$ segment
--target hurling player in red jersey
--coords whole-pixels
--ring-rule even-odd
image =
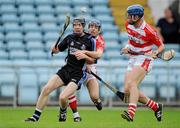
[[[100,36],[101,28],[101,24],[99,20],[94,19],[90,21],[88,25],[88,29],[90,34],[95,37],[96,41],[96,51],[91,52],[87,51],[80,51],[76,52],[76,57],[79,59],[81,59],[81,55],[82,57],[84,53],[85,54],[93,58],[98,59],[102,56],[104,50],[105,44],[104,40],[102,36],[101,34]],[[102,104],[99,95],[99,86],[97,80],[93,75],[89,74],[91,70],[94,73],[98,72],[96,70],[96,64],[90,64],[92,65],[87,65],[87,73],[87,80],[85,81],[85,85],[87,86],[90,96],[91,99],[99,111],[100,110],[102,109]],[[71,95],[73,96],[69,97],[69,105],[73,112],[74,123],[75,122],[80,122],[81,120],[81,118],[77,110],[77,102],[76,97],[75,95]]]
[[[130,59],[128,65],[127,71],[125,76],[124,87],[124,91],[128,93],[129,93],[129,102],[128,111],[125,111],[121,114],[122,118],[127,120],[128,121],[133,121],[133,120],[137,106],[137,102],[143,103],[144,104],[152,109],[155,113],[155,116],[159,122],[160,120],[161,122],[163,105],[158,103],[157,103],[143,94],[138,88],[141,82],[145,77],[152,67],[153,60],[157,58],[157,54],[163,51],[164,49],[164,45],[154,29],[148,24],[145,22],[144,17],[144,8],[140,5],[132,5],[127,8],[127,19],[126,28],[128,35],[129,40],[128,43],[125,48],[121,49],[124,54],[130,54]],[[157,48],[154,52],[152,49],[153,44],[157,46]],[[134,53],[142,53],[142,52],[146,55],[131,54]]]

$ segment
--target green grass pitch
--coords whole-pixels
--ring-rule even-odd
[[[72,116],[72,112],[68,109],[68,117],[66,122],[58,122],[57,114],[58,112],[58,108],[52,107],[48,107],[43,111],[42,116],[39,122],[34,123],[24,122],[23,120],[28,117],[32,115],[34,108],[20,108],[0,107],[0,128],[180,128],[180,108],[165,108],[164,110],[163,117],[163,121],[161,122],[157,122],[154,116],[154,113],[149,109],[142,109],[140,108],[137,110],[134,122],[128,123],[126,120],[122,119],[120,115],[126,108],[116,108],[108,109],[110,108],[105,108],[101,111],[97,111],[96,109],[84,109],[80,108],[79,111],[82,118],[82,122],[78,123],[73,122]]]

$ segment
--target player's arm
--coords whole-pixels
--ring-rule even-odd
[[[156,32],[151,35],[152,38],[151,39],[158,48],[157,49],[153,51],[151,56],[155,59],[156,59],[158,54],[162,52],[165,48],[165,47],[162,40],[161,39]]]
[[[99,40],[96,40],[96,51],[84,51],[85,54],[92,57],[93,58],[97,59],[101,58],[102,54],[103,55],[105,44],[104,40],[101,36]]]
[[[161,28],[159,27],[157,27],[157,32],[160,37],[163,42],[164,40],[164,39],[161,33]]]
[[[98,49],[95,51],[90,51],[84,50],[83,52],[87,55],[93,58],[97,59],[101,58],[101,57],[103,54],[103,49]]]
[[[91,64],[95,63],[96,59],[93,58],[88,56],[88,55],[85,54],[86,58],[85,59],[87,64]]]
[[[92,64],[87,64],[86,67],[86,72],[91,73],[92,66],[90,65]]]
[[[68,37],[67,37],[63,39],[61,43],[59,43],[58,48],[57,46],[56,48],[54,43],[51,48],[54,54],[55,53],[56,54],[65,50],[66,48],[67,50],[68,42],[67,44]]]
[[[57,46],[56,48],[54,43],[51,47],[51,51],[55,54],[59,53],[59,50]]]
[[[95,59],[87,55],[82,52],[80,52],[81,50],[78,51],[77,50],[74,54],[78,60],[85,59],[87,64],[91,64],[94,63]]]
[[[74,53],[74,54],[78,60],[83,59],[85,59],[87,64],[92,64],[97,62],[97,59],[91,56],[87,56],[89,55],[85,54],[85,50],[79,50]],[[86,51],[89,52],[93,52],[91,53],[96,52],[98,51],[96,51]]]
[[[68,42],[69,36],[68,36],[65,38],[64,39],[58,46],[59,51],[61,52],[67,49],[68,45]]]
[[[86,55],[84,52],[84,50],[77,50],[74,54],[78,60],[85,59],[87,64],[93,64],[95,61],[95,59],[90,56]],[[91,46],[86,50],[94,51],[95,49],[95,40],[90,40],[91,42]]]
[[[130,49],[129,48],[129,44],[127,43],[124,48],[123,47],[120,51],[120,54],[129,54]]]
[[[162,42],[158,47],[157,51],[156,49],[157,54],[162,52],[165,48],[164,44]]]
[[[158,47],[158,49],[154,51],[158,53],[157,54],[162,52],[165,48],[165,47],[162,40],[161,39],[158,35],[159,34],[155,33],[152,40],[154,40],[154,44]]]
[[[91,42],[91,46],[90,49],[88,49],[84,51],[83,49],[82,52],[82,53],[86,55],[85,56],[87,56],[86,61],[87,64],[92,64],[96,62],[96,58],[93,57],[88,55],[89,54],[86,54],[85,51],[86,51],[93,52],[91,53],[96,53],[97,52],[96,49],[96,40],[92,38],[90,41]]]

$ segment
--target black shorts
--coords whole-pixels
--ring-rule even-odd
[[[84,73],[86,72],[79,69],[75,69],[72,67],[68,65],[63,66],[60,70],[57,71],[59,72],[55,73],[61,78],[65,85],[66,86],[69,82],[73,82],[76,83],[76,84],[78,87],[77,91],[78,90],[80,89],[82,84],[83,84],[87,77],[86,73]]]

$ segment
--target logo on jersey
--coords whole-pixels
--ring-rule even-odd
[[[131,40],[135,42],[140,44],[144,44],[144,41],[140,39],[139,38],[141,37],[136,38],[138,37],[133,37],[132,35],[128,34],[129,41],[130,40]]]
[[[127,28],[128,29],[127,32],[130,33],[131,33],[131,31],[137,32],[138,33],[143,36],[146,36],[146,34],[144,30],[142,29],[137,29],[133,27],[135,26],[131,25],[128,25]]]
[[[71,81],[76,83],[78,81],[75,79],[71,79]]]
[[[80,42],[76,42],[78,44],[82,44]]]
[[[74,46],[74,42],[72,41],[70,44],[70,46]]]
[[[79,49],[72,47],[70,47],[70,54],[72,54],[76,52],[78,49],[79,51]]]
[[[86,49],[86,46],[83,44],[82,43],[81,49],[84,50]]]

